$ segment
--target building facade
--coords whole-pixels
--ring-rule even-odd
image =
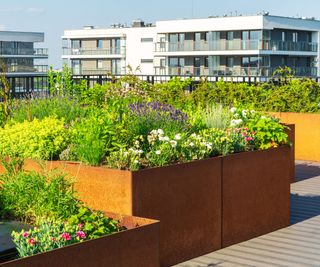
[[[159,21],[151,25],[146,25],[141,21],[134,22],[131,28],[117,25],[111,28],[99,29],[92,27],[86,27],[81,30],[65,30],[63,38],[63,59],[73,70],[74,74],[84,75],[107,74],[125,74],[127,65],[140,68],[141,74],[148,75],[192,75],[199,76],[203,75],[218,76],[270,76],[278,66],[289,66],[297,76],[320,76],[319,59],[320,21],[310,18],[293,18],[274,16],[266,14],[252,16],[218,17],[203,19],[188,19],[164,21]]]
[[[43,73],[47,72],[48,68],[48,50],[45,48],[37,48],[38,44],[44,42],[44,33],[30,32],[2,31],[0,31],[0,61],[5,64],[7,73],[20,75],[26,73]]]

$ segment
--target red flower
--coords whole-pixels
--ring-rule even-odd
[[[33,246],[34,244],[35,246],[36,241],[34,240],[36,239],[30,238],[28,241],[29,244]]]
[[[85,239],[86,237],[85,233],[83,231],[79,231],[76,233],[77,237],[78,237],[82,239]]]
[[[254,139],[252,137],[248,137],[247,136],[246,141],[252,141]]]
[[[83,227],[83,223],[82,225],[81,223],[77,225],[77,226],[80,231]]]
[[[69,234],[65,232],[61,235],[62,239],[64,239],[66,241],[70,241],[71,239],[71,238],[70,234]]]
[[[24,236],[25,238],[29,236],[29,233],[28,232],[24,232],[23,234],[23,238]]]

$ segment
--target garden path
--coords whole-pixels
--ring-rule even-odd
[[[257,267],[268,266],[288,266],[292,267],[297,266],[302,267],[307,266],[320,267],[320,163],[296,161],[296,183],[291,185],[291,226],[251,240],[211,253],[177,265],[174,267],[206,267],[223,266],[227,267],[238,266],[252,266]]]

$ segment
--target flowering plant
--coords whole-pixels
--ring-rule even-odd
[[[65,246],[76,243],[81,242],[87,239],[87,235],[82,229],[81,225],[72,225],[67,223],[59,222],[43,222],[39,227],[35,227],[27,231],[23,230],[19,232],[12,231],[12,239],[15,244],[18,251],[20,257],[24,257],[29,256]]]
[[[243,109],[232,108],[231,111],[233,115],[231,122],[231,126],[234,127],[246,126],[247,131],[246,132],[248,136],[246,138],[247,141],[251,142],[251,146],[252,144],[253,136],[250,136],[253,132],[255,141],[254,144],[255,149],[266,149],[276,147],[280,145],[288,143],[288,135],[284,132],[285,127],[279,123],[279,119],[274,118],[252,110],[250,111]]]

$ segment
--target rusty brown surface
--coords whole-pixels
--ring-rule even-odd
[[[97,167],[84,165],[80,163],[74,163],[59,161],[51,161],[44,163],[47,169],[57,169],[65,173],[76,182],[75,187],[81,200],[90,207],[95,209],[112,211],[121,214],[132,215],[132,191],[131,172],[105,168],[103,167]],[[32,170],[40,170],[39,164],[35,161],[31,160],[27,160],[25,164],[25,169]]]
[[[295,124],[284,124],[290,129],[286,129],[286,133],[288,134],[289,141],[291,142],[291,146],[290,161],[290,172],[291,182],[294,183],[295,181]]]
[[[222,246],[225,247],[265,234],[278,229],[289,226],[290,222],[290,147],[285,146],[274,149],[242,153],[230,155],[223,158],[222,200]]]
[[[160,250],[161,266],[169,266],[207,253],[221,248],[221,157],[194,161],[194,162],[144,170],[133,173],[133,214],[138,216],[156,219],[160,220]]]
[[[139,226],[135,228],[100,238],[72,245],[29,257],[1,264],[0,266],[7,267],[95,267],[126,267],[130,266],[137,267],[159,267],[159,222],[146,219],[127,216],[123,218],[130,229],[132,225],[138,224]]]

